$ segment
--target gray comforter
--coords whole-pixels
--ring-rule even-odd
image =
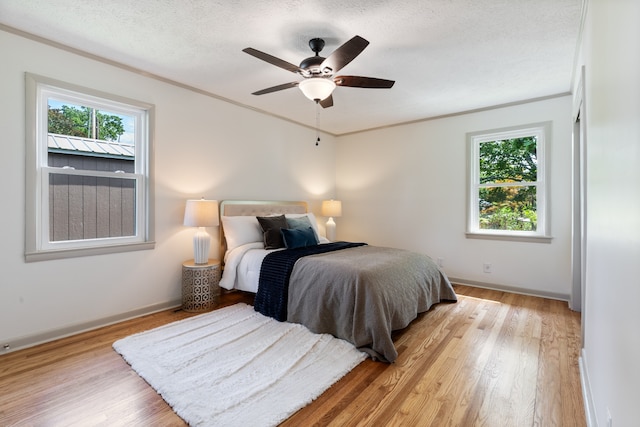
[[[433,304],[443,301],[457,301],[456,295],[448,279],[428,256],[404,250],[372,246],[362,246],[328,253],[303,257],[296,262],[290,277],[287,321],[303,324],[315,333],[328,333],[350,342],[376,359],[389,362],[394,362],[398,355],[391,337],[392,331],[404,328],[420,313],[428,310]]]

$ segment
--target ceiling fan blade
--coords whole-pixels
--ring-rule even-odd
[[[291,72],[298,73],[302,71],[299,66],[295,65],[271,55],[252,48],[244,48],[243,52],[247,53],[257,58],[284,69]]]
[[[275,86],[251,93],[254,95],[261,95],[278,91],[290,88],[297,87],[299,83],[297,82],[289,82],[291,83],[287,83]]]
[[[370,42],[359,36],[355,36],[338,48],[323,61],[320,68],[323,70],[330,67],[332,73],[335,73],[349,63],[365,49]]]
[[[319,102],[322,107],[324,108],[328,108],[332,106],[333,106],[333,100],[332,95],[329,95],[328,97],[323,100],[322,100]]]
[[[337,86],[355,87],[366,88],[390,88],[394,85],[395,81],[376,78],[357,76],[337,76],[333,79]]]

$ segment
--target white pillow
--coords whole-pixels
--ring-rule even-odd
[[[227,252],[245,244],[257,242],[263,242],[263,232],[257,219],[255,216],[222,216],[222,223],[227,246]]]

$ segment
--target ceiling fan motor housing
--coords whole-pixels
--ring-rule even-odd
[[[308,74],[313,76],[322,74],[327,75],[331,74],[332,70],[326,66],[325,69],[321,69],[321,66],[325,59],[324,57],[318,56],[313,56],[304,59],[300,64],[301,69],[308,72]]]
[[[325,69],[321,69],[321,65],[326,58],[319,56],[319,52],[321,52],[325,45],[325,41],[320,38],[314,38],[309,41],[309,46],[316,55],[304,59],[300,64],[300,69],[307,71],[310,76],[314,76],[323,74],[327,75],[331,74],[332,70],[326,66]]]

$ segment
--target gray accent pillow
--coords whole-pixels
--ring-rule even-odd
[[[305,230],[309,227],[313,227],[308,217],[306,216],[301,216],[303,217],[291,218],[286,218],[286,220],[288,224],[288,228],[291,229],[300,229]]]

